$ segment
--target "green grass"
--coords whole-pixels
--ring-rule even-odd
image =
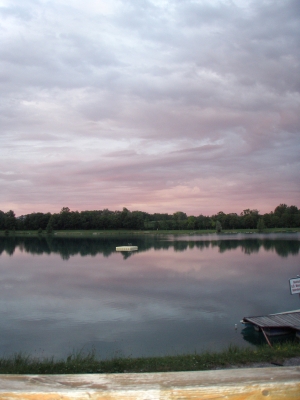
[[[267,362],[279,365],[286,359],[300,355],[300,346],[299,342],[288,342],[290,343],[278,344],[271,348],[266,345],[256,349],[248,348],[239,348],[235,346],[231,346],[227,349],[219,353],[207,352],[184,355],[157,357],[131,358],[131,357],[124,358],[118,357],[106,360],[102,360],[98,359],[94,351],[86,354],[80,352],[72,354],[65,359],[57,360],[53,358],[36,358],[23,354],[17,354],[11,357],[4,358],[0,358],[0,374],[68,374],[91,373],[123,373],[160,372],[185,371],[208,370],[233,366],[246,366],[256,362]]]
[[[50,235],[54,235],[57,237],[93,237],[98,238],[102,236],[115,235],[143,235],[147,234],[156,235],[186,235],[209,234],[216,234],[216,231],[211,229],[212,230],[125,230],[119,229],[121,230],[61,230],[55,231]],[[9,236],[39,236],[44,237],[48,235],[45,230],[41,235],[36,231],[9,231]],[[300,228],[272,228],[268,229],[264,229],[263,233],[278,233],[299,232]],[[257,233],[257,229],[235,229],[231,230],[227,229],[221,232],[221,234],[251,233]],[[5,236],[5,231],[0,231],[0,236]]]

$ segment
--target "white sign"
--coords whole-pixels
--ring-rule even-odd
[[[300,278],[294,278],[289,280],[290,284],[290,288],[291,294],[300,294]]]

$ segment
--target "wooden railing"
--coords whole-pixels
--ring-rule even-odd
[[[287,399],[292,400],[300,399],[300,367],[276,367],[272,368],[257,368],[218,370],[199,372],[149,373],[131,374],[90,374],[68,375],[0,375],[0,400],[65,400],[74,399],[81,400],[85,399],[96,400],[131,400],[135,399],[144,400],[176,400],[192,399],[215,400],[219,399],[236,400],[256,400],[260,399],[269,400]]]

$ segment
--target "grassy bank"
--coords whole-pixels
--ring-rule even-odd
[[[65,359],[57,360],[50,358],[37,359],[27,355],[18,354],[14,356],[0,359],[0,374],[67,374],[90,373],[119,373],[162,372],[185,371],[208,370],[233,366],[246,366],[256,362],[267,362],[279,365],[286,359],[300,355],[300,346],[299,342],[293,342],[289,343],[279,344],[271,348],[267,346],[262,346],[256,349],[246,348],[242,349],[231,345],[228,349],[218,353],[206,352],[199,354],[157,357],[133,358],[114,358],[107,360],[99,360],[94,352],[86,354],[78,353],[71,355]]]
[[[146,234],[155,235],[195,235],[216,234],[216,230],[61,230],[52,232],[50,236],[54,235],[60,237],[97,237],[113,235],[148,235]],[[49,235],[44,230],[42,233],[38,233],[38,231],[0,231],[0,236],[39,236],[44,237]],[[300,232],[300,228],[272,228],[268,229],[264,229],[263,233],[287,233]],[[243,233],[250,234],[257,233],[257,229],[236,229],[232,230],[224,230],[217,235],[228,234],[234,234]]]

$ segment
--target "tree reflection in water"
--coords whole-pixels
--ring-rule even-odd
[[[199,240],[197,236],[192,240],[186,240],[179,237],[175,239],[169,237],[165,240],[158,239],[157,236],[146,235],[144,236],[140,235],[132,236],[114,235],[98,238],[87,238],[57,237],[51,235],[44,237],[30,237],[26,236],[22,237],[16,236],[0,238],[0,255],[4,252],[12,256],[17,248],[28,253],[38,255],[56,253],[66,260],[75,255],[86,256],[95,256],[101,253],[104,257],[108,257],[115,252],[116,247],[129,241],[138,247],[138,252],[144,252],[152,249],[159,250],[168,250],[173,248],[175,252],[181,252],[196,248],[200,250],[218,247],[220,254],[232,250],[240,249],[246,254],[258,253],[262,247],[266,251],[275,251],[278,256],[283,257],[290,255],[298,255],[300,248],[300,241],[294,236],[290,235],[289,240],[284,240],[279,235],[278,239],[268,238],[263,235],[254,238],[228,239],[224,235],[224,238]],[[136,253],[121,253],[124,259],[132,256]]]

